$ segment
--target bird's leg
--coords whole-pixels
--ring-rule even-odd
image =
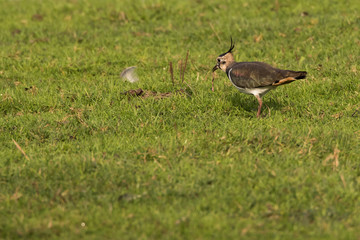
[[[257,115],[257,118],[261,117],[260,116],[262,105],[262,100],[260,96],[259,95],[255,95],[255,96],[257,99],[259,103]]]

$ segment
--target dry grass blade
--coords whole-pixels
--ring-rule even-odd
[[[340,151],[337,146],[335,146],[334,151],[333,153],[328,155],[324,161],[322,162],[323,166],[326,166],[329,160],[333,160],[332,164],[333,168],[333,171],[337,170],[337,169],[339,166],[339,155]]]
[[[347,186],[344,176],[342,175],[344,174],[340,174],[340,177],[344,187],[345,189]]]
[[[275,0],[274,7],[274,11],[277,12],[279,11],[280,7],[279,1],[277,0]]]
[[[220,37],[219,36],[215,30],[214,27],[211,22],[209,24],[214,33],[217,38],[219,42],[220,44],[221,42]]]
[[[17,148],[24,156],[27,160],[31,160],[30,159],[25,152],[20,146],[13,138],[12,140]]]
[[[333,169],[334,171],[338,168],[339,164],[339,155],[340,151],[337,147],[337,145],[334,150],[334,152],[333,157],[334,155]]]

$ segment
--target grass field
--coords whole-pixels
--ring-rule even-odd
[[[360,13],[360,5],[357,0],[341,1],[280,0],[262,1],[239,0],[227,1],[123,0],[119,1],[81,0],[54,1],[46,0],[0,0],[0,239],[302,239],[360,239]],[[308,78],[279,88],[265,96],[262,118],[256,119],[257,102],[255,97],[239,93],[221,71],[216,72],[215,91],[211,91],[211,70],[218,55],[228,50],[231,36],[236,42],[234,53],[237,61],[263,61],[279,68],[308,71]],[[121,93],[139,88],[160,93],[172,92],[171,97],[130,97]],[[123,69],[135,65],[140,80],[132,84],[118,78]],[[183,81],[180,76],[185,64],[187,52],[189,53]],[[169,74],[170,61],[174,71],[174,85]],[[183,88],[187,94],[173,92]]]

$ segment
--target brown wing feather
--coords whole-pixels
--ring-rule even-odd
[[[276,86],[291,82],[297,79],[305,78],[307,72],[299,72],[287,70],[283,70],[275,68],[268,64],[261,62],[240,62],[232,65],[227,69],[227,73],[230,77],[233,83],[237,86],[243,88],[254,88],[267,86],[272,85]]]
[[[289,78],[285,78],[275,82],[271,85],[276,86],[287,84],[290,83],[294,81],[296,81],[296,79],[292,77],[287,77]]]

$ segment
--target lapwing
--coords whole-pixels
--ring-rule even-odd
[[[307,72],[305,71],[297,71],[277,69],[266,63],[262,62],[235,62],[232,52],[235,46],[231,38],[231,45],[229,50],[217,57],[217,64],[213,68],[213,72],[219,69],[225,72],[232,83],[239,91],[246,94],[253,95],[257,98],[259,104],[257,114],[258,119],[260,116],[262,105],[262,97],[271,90],[281,85],[287,84],[297,80],[306,78]]]

